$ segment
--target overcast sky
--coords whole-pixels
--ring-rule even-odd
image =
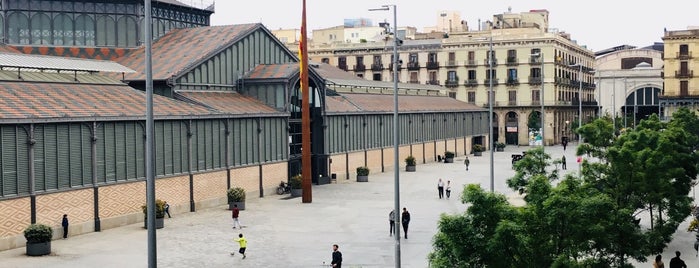
[[[550,13],[549,17],[550,27],[571,33],[573,39],[595,51],[619,45],[626,44],[642,47],[662,41],[663,29],[672,30],[683,30],[690,26],[699,26],[699,0],[632,1],[626,0],[598,0],[578,1],[556,0],[513,0],[467,1],[431,0],[427,1],[411,0],[378,1],[374,0],[307,0],[307,23],[309,30],[342,25],[345,18],[371,18],[375,24],[383,20],[393,21],[393,11],[370,12],[366,9],[379,7],[383,4],[396,4],[398,8],[398,26],[416,26],[420,32],[426,26],[436,26],[439,11],[446,10],[460,11],[462,20],[466,20],[472,29],[477,28],[477,19],[488,20],[495,14],[506,12],[510,6],[515,14],[535,9],[547,9]],[[216,11],[212,17],[212,25],[221,25],[260,22],[270,29],[289,28],[300,28],[301,8],[302,0],[217,0]]]

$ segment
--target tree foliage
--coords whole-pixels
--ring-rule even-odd
[[[555,162],[539,148],[528,151],[525,157],[515,165],[516,175],[508,180],[508,187],[525,194],[526,205],[519,207],[511,206],[503,194],[485,192],[478,184],[465,186],[461,201],[470,205],[462,215],[443,215],[439,222],[439,231],[434,239],[434,250],[429,256],[432,267],[629,267],[628,258],[645,261],[646,256],[660,252],[669,242],[678,226],[690,213],[689,190],[697,175],[699,135],[699,117],[687,110],[681,110],[673,115],[673,120],[666,123],[653,116],[617,136],[609,118],[598,119],[577,130],[587,143],[578,147],[577,154],[585,157],[580,175],[569,175],[559,179],[557,167],[550,168]],[[642,213],[651,217],[640,217]]]

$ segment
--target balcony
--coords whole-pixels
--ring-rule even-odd
[[[419,80],[409,80],[408,83],[413,84],[419,84],[420,83]]]
[[[426,64],[427,69],[439,69],[440,65],[438,61],[437,63],[436,61],[434,62],[427,62],[427,66]]]
[[[533,65],[541,65],[543,61],[541,58],[542,57],[535,56],[537,57],[532,56],[531,58],[530,56],[530,64]]]
[[[450,88],[454,88],[459,86],[458,78],[454,79],[456,80],[445,80],[445,87]]]
[[[355,65],[353,70],[357,72],[362,72],[366,71],[366,66],[363,64],[359,64]]]
[[[458,67],[458,62],[455,60],[451,60],[447,61],[446,67],[449,68],[453,68]]]
[[[492,82],[493,86],[497,86],[498,84],[498,80],[499,79],[496,78],[492,79]],[[484,84],[487,86],[491,85],[490,84],[491,79],[485,79]]]
[[[465,62],[465,66],[468,67],[475,67],[477,66],[476,61],[471,59],[472,60],[468,60]]]
[[[497,66],[497,59],[493,59],[492,64],[493,67]],[[484,64],[485,66],[489,66],[489,59],[485,59],[484,62]]]
[[[690,51],[686,52],[676,52],[676,59],[683,60],[688,60],[693,58],[692,56],[692,52]]]
[[[479,84],[478,83],[477,79],[466,79],[464,83],[466,87],[475,87]]]
[[[519,64],[518,61],[519,60],[515,57],[508,57],[507,60],[506,65],[509,66],[515,66]]]
[[[397,70],[400,71],[402,68],[402,64],[398,64],[397,66]],[[393,71],[391,70],[393,70],[393,66],[394,64],[392,63],[390,64],[389,65],[389,70]]]
[[[407,69],[410,70],[419,70],[420,68],[420,64],[417,62],[409,62],[407,66]]]
[[[374,71],[382,71],[383,69],[383,64],[381,63],[373,63],[371,66],[371,70]]]
[[[439,86],[440,84],[438,80],[430,80],[425,82],[427,83],[425,84],[430,85],[435,85]]]
[[[528,79],[529,82],[527,82],[531,85],[539,85],[543,82],[542,81],[541,77],[534,77],[530,76]]]
[[[680,71],[675,71],[675,78],[693,78],[693,70],[682,70]]]
[[[506,82],[506,85],[509,86],[518,86],[520,84],[517,78],[508,78]]]
[[[348,67],[346,63],[339,63],[337,67],[342,70],[347,71],[348,71]]]

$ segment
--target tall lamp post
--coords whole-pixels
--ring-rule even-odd
[[[489,40],[489,53],[488,57],[489,73],[489,89],[488,93],[489,113],[489,140],[490,144],[488,148],[490,149],[490,191],[494,192],[494,145],[493,120],[493,104],[494,100],[493,91],[493,64],[494,58],[493,47],[493,43],[492,28]]]
[[[578,123],[578,128],[581,128],[583,119],[582,116],[582,67],[583,67],[581,63],[575,63],[577,64],[569,65],[571,67],[579,67],[579,77],[578,75],[579,83],[578,98],[579,106]]]
[[[399,42],[397,34],[397,10],[396,5],[382,5],[382,8],[369,9],[369,11],[387,11],[393,8],[393,33],[394,37],[393,56],[393,82],[394,104],[393,121],[394,160],[394,219],[396,223],[400,223],[400,214],[399,173],[399,147],[398,108],[398,65],[399,61],[397,49]],[[396,228],[395,243],[395,268],[401,268],[400,232]]]
[[[538,57],[541,61],[542,65],[540,79],[541,77],[541,90],[540,94],[541,112],[540,110],[541,115],[540,122],[541,126],[542,148],[545,152],[545,121],[544,98],[544,72],[545,68],[544,57],[542,52],[537,52],[530,55],[533,56]]]

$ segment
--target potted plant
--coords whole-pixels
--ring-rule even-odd
[[[156,208],[155,212],[156,216],[155,226],[156,224],[156,229],[159,229],[164,228],[164,221],[165,211],[164,213],[165,202],[159,199],[154,200],[156,204]],[[145,218],[144,223],[144,228],[147,228],[147,205],[143,205],[142,208]]]
[[[24,231],[24,236],[27,241],[26,246],[26,254],[29,256],[39,256],[46,255],[50,254],[51,250],[51,242],[53,235],[53,231],[51,227],[43,224],[30,224]]]
[[[245,204],[246,194],[245,189],[244,189],[240,187],[234,187],[227,190],[227,197],[229,206],[229,210],[232,210],[235,205],[237,205],[238,209],[241,210],[245,210]]]
[[[368,182],[368,176],[370,171],[368,167],[362,166],[356,168],[357,176],[357,182]]]
[[[485,150],[483,146],[480,144],[475,144],[473,147],[473,152],[474,156],[482,156],[482,152]]]
[[[303,175],[299,174],[294,176],[289,180],[289,184],[291,188],[291,196],[293,197],[297,197],[301,196],[303,192],[302,185],[302,176]]]
[[[406,167],[406,171],[409,172],[415,172],[416,170],[416,159],[411,155],[405,158]]]
[[[506,144],[501,142],[497,142],[495,145],[496,149],[496,151],[501,152],[503,152],[505,147],[506,147]]]
[[[453,163],[453,158],[454,160],[455,153],[450,151],[445,151],[444,159],[444,163]]]

